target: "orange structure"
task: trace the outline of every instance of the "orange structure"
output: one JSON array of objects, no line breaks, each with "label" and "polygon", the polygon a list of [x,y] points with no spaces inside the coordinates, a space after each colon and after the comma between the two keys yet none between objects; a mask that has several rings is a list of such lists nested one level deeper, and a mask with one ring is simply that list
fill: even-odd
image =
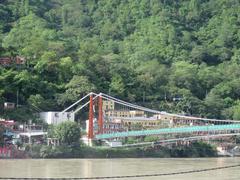
[{"label": "orange structure", "polygon": [[89,110],[89,122],[88,137],[89,139],[93,139],[93,135],[94,137],[93,132],[93,117],[94,119],[93,110],[93,96],[91,93],[90,97]]},{"label": "orange structure", "polygon": [[102,102],[102,98],[103,97],[99,96],[98,101],[98,105],[99,109],[98,112],[98,133],[101,134],[103,133],[103,115]]}]

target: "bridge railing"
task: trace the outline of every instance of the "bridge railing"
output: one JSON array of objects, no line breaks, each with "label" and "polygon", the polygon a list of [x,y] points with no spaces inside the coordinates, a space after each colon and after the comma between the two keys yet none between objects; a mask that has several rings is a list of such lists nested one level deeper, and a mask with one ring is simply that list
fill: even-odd
[{"label": "bridge railing", "polygon": [[228,125],[220,125],[202,126],[195,126],[185,127],[171,128],[167,128],[150,130],[132,131],[125,132],[121,132],[109,134],[100,134],[96,135],[96,139],[102,139],[121,138],[127,137],[146,136],[151,135],[170,134],[178,134],[185,133],[204,132],[212,132],[223,131],[240,130],[240,124],[232,124]]}]

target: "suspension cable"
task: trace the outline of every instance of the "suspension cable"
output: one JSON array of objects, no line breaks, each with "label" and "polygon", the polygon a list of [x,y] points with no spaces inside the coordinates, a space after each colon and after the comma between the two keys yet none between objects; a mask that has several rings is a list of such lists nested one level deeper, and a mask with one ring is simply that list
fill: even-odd
[{"label": "suspension cable", "polygon": [[62,111],[61,113],[64,113],[65,112],[74,106],[79,103],[91,94],[92,93],[90,93],[86,95],[71,105]]},{"label": "suspension cable", "polygon": [[[108,95],[104,93],[101,93],[97,94],[92,92],[86,95],[82,98],[68,107],[69,108],[64,109],[61,113],[63,113],[65,112],[74,106],[79,103],[92,94],[95,95],[94,99],[95,99],[100,96],[104,98],[103,99],[115,102],[116,103],[135,109],[137,109],[139,110],[162,115],[167,115],[169,116],[182,118],[194,120],[210,121],[215,122],[221,122],[236,123],[240,123],[240,121],[232,120],[222,120],[214,119],[204,118],[189,116],[182,115],[170,113],[155,110],[140,106],[124,101]],[[76,110],[75,109],[74,114],[76,113],[89,104],[89,101],[83,105]]]},{"label": "suspension cable", "polygon": [[112,101],[120,104],[123,105],[136,109],[149,112],[154,113],[158,113],[158,114],[162,112],[160,111],[158,111],[147,108],[140,106],[130,103],[120,100],[105,94],[104,93],[102,97],[104,98],[104,99]]},{"label": "suspension cable", "polygon": [[[90,101],[87,102],[83,105],[73,112],[74,114],[81,110],[82,109],[90,103]],[[96,96],[92,98],[94,99],[92,100],[94,100],[101,95],[101,93],[97,94],[94,93],[92,94]]]},{"label": "suspension cable", "polygon": [[140,110],[145,111],[152,113],[156,113],[162,115],[166,115],[176,117],[189,119],[194,120],[210,121],[217,122],[223,122],[236,123],[240,123],[240,121],[234,120],[222,120],[214,119],[204,118],[189,116],[174,114],[160,111],[154,110],[147,108],[141,106],[135,105],[131,103],[126,102],[113,97],[106,94],[102,93],[103,96],[102,96],[104,99],[112,101],[120,104],[123,105]]}]

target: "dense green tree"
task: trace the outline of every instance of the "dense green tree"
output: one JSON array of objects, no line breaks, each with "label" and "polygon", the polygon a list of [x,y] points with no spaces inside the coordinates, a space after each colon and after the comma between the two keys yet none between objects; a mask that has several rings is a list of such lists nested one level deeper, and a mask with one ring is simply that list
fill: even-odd
[{"label": "dense green tree", "polygon": [[30,15],[21,18],[16,22],[14,26],[4,39],[3,42],[3,47],[8,48],[12,48],[16,49],[17,53],[18,53],[25,56],[26,58],[30,59],[34,59],[38,57],[46,50],[47,50],[48,44],[48,40],[50,40],[54,38],[54,31],[52,30],[47,29],[47,22],[43,19],[39,17],[34,14],[28,14]]},{"label": "dense green tree", "polygon": [[59,97],[60,99],[58,100],[60,104],[61,103],[72,102],[76,101],[85,94],[89,92],[91,92],[95,90],[95,87],[89,80],[86,76],[79,76],[75,75],[65,87],[66,88],[66,92],[65,93],[60,95]]},{"label": "dense green tree", "polygon": [[198,66],[184,61],[179,61],[175,63],[174,63],[172,67],[172,71],[170,75],[170,83],[179,88],[184,88],[189,90],[194,94],[197,96],[201,96],[199,92],[201,91],[200,87],[198,83],[198,73],[197,75],[198,70]]},{"label": "dense green tree", "polygon": [[68,121],[60,124],[55,127],[54,130],[55,137],[59,139],[61,143],[67,144],[70,145],[74,143],[78,143],[80,140],[80,130],[79,125],[73,122]]},{"label": "dense green tree", "polygon": [[198,74],[199,80],[202,86],[206,91],[206,93],[215,86],[221,82],[223,78],[221,74],[217,69],[212,66],[209,66],[209,67],[204,64],[203,64],[199,67]]},{"label": "dense green tree", "polygon": [[211,92],[207,95],[207,96],[204,102],[205,102],[206,108],[206,113],[207,117],[212,118],[221,118],[221,112],[224,108],[225,106],[224,101],[220,96],[215,94]]},{"label": "dense green tree", "polygon": [[41,111],[46,108],[46,100],[39,94],[35,94],[37,95],[31,95],[28,99],[28,104],[32,106],[38,110]]},{"label": "dense green tree", "polygon": [[235,106],[233,106],[233,119],[236,120],[240,120],[240,104],[238,100]]}]

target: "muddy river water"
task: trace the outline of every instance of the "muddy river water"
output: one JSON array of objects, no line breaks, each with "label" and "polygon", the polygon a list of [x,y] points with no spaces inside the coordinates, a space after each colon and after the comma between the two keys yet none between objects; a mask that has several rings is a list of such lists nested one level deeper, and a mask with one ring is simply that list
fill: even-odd
[{"label": "muddy river water", "polygon": [[[240,158],[192,158],[186,159],[182,158],[177,159],[147,158],[141,159],[48,159],[6,160],[0,159],[0,178],[8,178],[12,177],[21,178],[76,178],[93,177],[116,176],[140,175],[162,173],[167,173],[193,170],[210,168],[240,164]],[[236,167],[232,168],[210,171],[193,173],[158,177],[126,178],[121,179],[144,180],[142,179],[151,180],[155,180],[159,179],[164,180],[211,180],[209,179],[218,180],[240,180],[240,167]]]}]

